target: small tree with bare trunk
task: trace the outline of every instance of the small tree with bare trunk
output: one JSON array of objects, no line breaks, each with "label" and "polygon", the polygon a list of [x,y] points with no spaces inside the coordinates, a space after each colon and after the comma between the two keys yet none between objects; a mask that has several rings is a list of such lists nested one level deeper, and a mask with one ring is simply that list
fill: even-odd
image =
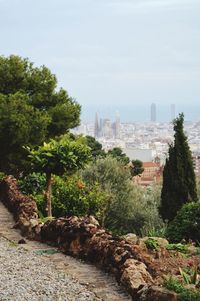
[{"label": "small tree with bare trunk", "polygon": [[46,186],[45,195],[47,216],[51,217],[52,215],[51,196],[52,192],[52,174],[58,175],[62,175],[66,173],[70,174],[83,167],[89,161],[90,157],[90,149],[84,142],[83,137],[79,137],[75,139],[71,139],[69,135],[63,135],[60,140],[55,140],[51,139],[49,143],[45,143],[41,146],[36,149],[31,149],[27,146],[26,148],[29,154],[29,157],[35,171],[42,172],[46,174]]}]

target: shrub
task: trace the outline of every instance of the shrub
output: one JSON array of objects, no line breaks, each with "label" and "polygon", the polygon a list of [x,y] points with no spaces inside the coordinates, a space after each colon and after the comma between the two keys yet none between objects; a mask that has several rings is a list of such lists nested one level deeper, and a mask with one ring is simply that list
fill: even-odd
[{"label": "shrub", "polygon": [[36,196],[34,195],[40,194],[44,191],[45,187],[46,180],[45,179],[45,175],[40,173],[37,173],[33,172],[32,174],[28,174],[28,175],[18,180],[18,185],[20,189],[24,194],[31,195]]},{"label": "shrub", "polygon": [[175,242],[179,242],[184,239],[184,240],[189,241],[189,240],[196,241],[200,241],[200,202],[193,202],[186,204],[179,210],[177,215],[174,220],[170,223],[167,229],[167,236],[171,241]]},{"label": "shrub", "polygon": [[98,183],[102,191],[107,193],[110,197],[105,209],[105,221],[104,226],[115,234],[122,235],[132,232],[140,235],[149,231],[150,228],[158,229],[163,227],[163,223],[158,214],[158,206],[160,198],[160,187],[156,186],[151,189],[146,190],[134,184],[130,179],[130,171],[121,163],[114,158],[107,156],[109,157],[98,159],[92,163],[82,171],[82,177],[86,183],[92,186],[94,183]]},{"label": "shrub", "polygon": [[94,184],[92,187],[86,184],[76,176],[72,176],[66,180],[64,180],[57,176],[55,176],[53,181],[52,192],[53,197],[52,202],[53,216],[58,217],[60,216],[73,215],[81,216],[86,215],[92,215],[96,216],[100,221],[102,217],[102,213],[106,199],[107,195],[100,190],[98,185]]},{"label": "shrub", "polygon": [[148,249],[153,250],[157,250],[159,246],[159,245],[158,241],[152,238],[148,238],[148,239],[144,241],[145,244]]},{"label": "shrub", "polygon": [[178,301],[199,301],[200,299],[200,293],[198,290],[186,288],[181,284],[179,280],[173,277],[169,277],[169,278],[165,280],[163,285],[168,289],[173,291],[177,293],[178,295]]},{"label": "shrub", "polygon": [[0,172],[0,181],[7,175],[3,172]]}]

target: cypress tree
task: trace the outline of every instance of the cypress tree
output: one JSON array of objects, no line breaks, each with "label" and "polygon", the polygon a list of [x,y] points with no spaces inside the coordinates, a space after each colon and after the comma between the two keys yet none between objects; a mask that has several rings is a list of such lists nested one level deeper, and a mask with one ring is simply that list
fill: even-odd
[{"label": "cypress tree", "polygon": [[161,195],[161,200],[160,213],[163,219],[171,221],[176,216],[177,212],[185,203],[193,201],[197,201],[197,192],[195,175],[193,166],[193,162],[191,152],[188,143],[186,135],[185,136],[183,127],[184,119],[184,114],[182,113],[173,121],[174,131],[174,142],[169,147],[169,152],[164,169],[163,174],[163,185]]}]

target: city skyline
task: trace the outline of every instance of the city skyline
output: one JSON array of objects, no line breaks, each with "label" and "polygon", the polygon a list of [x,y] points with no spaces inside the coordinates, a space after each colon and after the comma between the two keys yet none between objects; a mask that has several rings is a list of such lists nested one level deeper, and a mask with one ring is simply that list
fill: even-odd
[{"label": "city skyline", "polygon": [[[121,106],[103,106],[105,105],[97,106],[92,106],[82,107],[82,111],[81,118],[82,122],[94,122],[94,117],[96,113],[103,118],[115,119],[116,113],[117,111],[119,114],[122,122],[150,122],[151,120],[150,112],[151,108],[151,102],[147,105],[143,105]],[[156,108],[156,122],[171,122],[178,114],[183,112],[185,116],[185,121],[193,121],[195,122],[200,121],[199,111],[200,113],[200,106],[193,106],[189,105],[181,106],[177,106],[174,104],[161,105],[155,102]]]}]

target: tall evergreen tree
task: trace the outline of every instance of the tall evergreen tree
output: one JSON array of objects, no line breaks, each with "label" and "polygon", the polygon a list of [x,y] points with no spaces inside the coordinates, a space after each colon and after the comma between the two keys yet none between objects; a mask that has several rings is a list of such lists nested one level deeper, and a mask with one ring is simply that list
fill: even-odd
[{"label": "tall evergreen tree", "polygon": [[196,182],[191,152],[188,143],[186,135],[185,136],[183,127],[184,119],[184,115],[182,112],[173,122],[175,134],[174,135],[174,142],[169,147],[169,154],[164,168],[163,175],[163,184],[161,196],[161,200],[160,213],[163,219],[171,221],[176,215],[178,210],[186,203],[192,201],[197,201],[197,193]]}]

